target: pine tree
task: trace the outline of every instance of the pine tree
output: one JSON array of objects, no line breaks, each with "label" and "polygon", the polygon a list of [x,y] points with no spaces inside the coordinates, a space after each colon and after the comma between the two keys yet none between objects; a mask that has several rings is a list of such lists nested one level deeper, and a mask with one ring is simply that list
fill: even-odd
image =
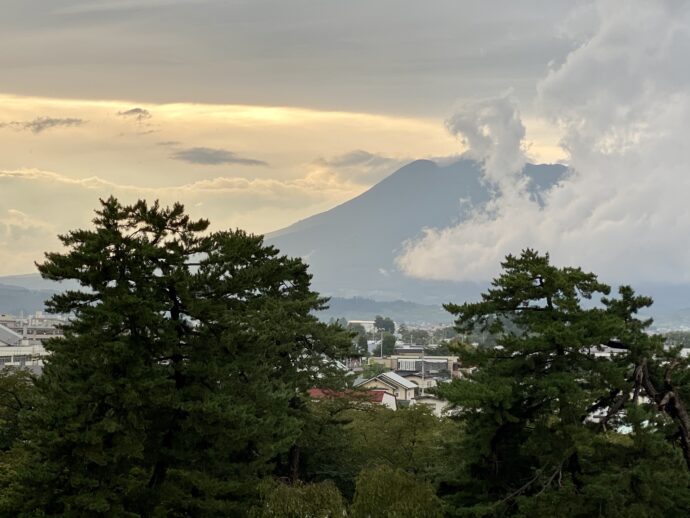
[{"label": "pine tree", "polygon": [[[632,516],[642,508],[647,513],[638,516],[666,516],[686,514],[689,510],[688,473],[682,467],[682,450],[668,441],[668,426],[674,427],[673,416],[658,412],[661,390],[655,395],[643,386],[647,375],[652,385],[666,356],[660,339],[645,332],[650,323],[635,317],[638,310],[652,303],[649,298],[636,296],[630,288],[622,287],[618,299],[605,298],[611,290],[593,275],[578,268],[558,268],[550,264],[548,256],[526,249],[519,257],[508,256],[502,264],[504,270],[478,303],[445,306],[458,317],[456,324],[459,333],[470,333],[477,329],[493,334],[499,346],[465,350],[461,360],[477,367],[469,377],[440,387],[440,394],[455,404],[466,433],[455,447],[456,462],[441,488],[456,515],[497,516]],[[603,345],[615,346],[621,353],[608,358],[600,354]],[[604,295],[599,306],[583,304],[583,300]],[[669,487],[679,494],[675,499],[668,499]],[[641,391],[646,390],[652,404],[646,404]],[[671,475],[672,481],[663,486],[663,479]]]},{"label": "pine tree", "polygon": [[192,221],[179,203],[168,209],[141,201],[128,207],[113,198],[103,201],[92,230],[75,230],[60,238],[68,251],[48,254],[39,269],[45,278],[56,280],[76,279],[84,289],[55,295],[49,303],[49,311],[74,315],[63,337],[46,344],[51,354],[38,384],[39,402],[27,420],[27,448],[31,458],[18,482],[26,489],[21,508],[28,514],[84,516],[242,516],[252,504],[260,479],[272,471],[275,458],[289,450],[299,435],[306,390],[318,381],[322,386],[339,379],[333,359],[349,348],[349,336],[337,328],[319,323],[312,313],[323,307],[326,301],[310,290],[310,276],[301,260],[287,258],[255,236],[239,231],[207,233],[208,221]]}]

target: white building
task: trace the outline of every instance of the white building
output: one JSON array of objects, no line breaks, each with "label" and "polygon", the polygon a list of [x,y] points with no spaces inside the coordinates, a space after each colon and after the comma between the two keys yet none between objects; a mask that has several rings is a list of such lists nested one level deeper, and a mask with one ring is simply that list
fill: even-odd
[{"label": "white building", "polygon": [[42,369],[44,358],[49,354],[42,345],[46,339],[64,336],[60,327],[67,322],[64,317],[44,316],[41,312],[29,317],[0,314],[0,369],[9,366],[27,368],[38,370]]},{"label": "white building", "polygon": [[21,336],[21,345],[40,345],[46,340],[51,338],[63,336],[62,326],[67,323],[67,319],[61,316],[45,315],[40,311],[35,314],[27,317],[12,315],[0,314],[0,325],[9,330]]}]

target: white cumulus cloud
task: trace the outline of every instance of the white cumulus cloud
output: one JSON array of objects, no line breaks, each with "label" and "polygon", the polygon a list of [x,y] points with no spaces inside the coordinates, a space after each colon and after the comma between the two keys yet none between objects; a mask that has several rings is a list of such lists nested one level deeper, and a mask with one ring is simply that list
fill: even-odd
[{"label": "white cumulus cloud", "polygon": [[[567,152],[574,175],[545,195],[543,208],[529,200],[519,182],[505,183],[503,179],[514,177],[524,145],[516,109],[512,113],[497,101],[480,108],[476,116],[461,115],[459,125],[448,125],[465,138],[477,157],[484,161],[486,178],[503,186],[489,205],[454,227],[428,230],[420,240],[408,244],[398,263],[412,277],[464,280],[486,279],[497,273],[501,257],[529,246],[551,253],[557,263],[579,265],[599,273],[611,282],[690,281],[690,249],[686,242],[690,229],[690,70],[684,65],[690,52],[690,6],[683,2],[638,0],[629,2],[603,1],[567,21],[561,33],[575,37],[574,49],[561,64],[554,66],[539,83],[536,104],[542,116],[554,122],[563,134],[561,145]],[[592,24],[589,31],[582,27],[583,18]],[[487,118],[481,111],[498,114]],[[504,146],[497,144],[502,134]],[[569,30],[567,23],[578,24]]]}]

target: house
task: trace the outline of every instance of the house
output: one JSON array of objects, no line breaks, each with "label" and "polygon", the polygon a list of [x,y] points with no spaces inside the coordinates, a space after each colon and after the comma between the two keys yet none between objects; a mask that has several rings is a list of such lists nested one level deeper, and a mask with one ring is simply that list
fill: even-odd
[{"label": "house", "polygon": [[384,390],[378,390],[356,391],[348,390],[343,392],[326,389],[314,388],[309,390],[309,397],[314,401],[332,398],[344,397],[346,396],[359,399],[370,403],[384,406],[393,410],[397,410],[397,399],[394,395],[389,393]]},{"label": "house", "polygon": [[410,402],[416,397],[418,389],[416,384],[393,372],[383,372],[372,378],[366,380],[362,380],[355,384],[355,387],[372,390],[381,390],[389,392],[393,395],[400,401]]},{"label": "house", "polygon": [[415,371],[411,373],[403,371],[398,371],[395,373],[411,382],[416,384],[420,389],[423,394],[424,389],[434,388],[438,385],[438,381],[436,378],[423,376]]},{"label": "house", "polygon": [[381,405],[387,407],[392,410],[397,410],[397,397],[389,393],[384,390],[369,390],[368,393],[372,395],[371,401]]}]

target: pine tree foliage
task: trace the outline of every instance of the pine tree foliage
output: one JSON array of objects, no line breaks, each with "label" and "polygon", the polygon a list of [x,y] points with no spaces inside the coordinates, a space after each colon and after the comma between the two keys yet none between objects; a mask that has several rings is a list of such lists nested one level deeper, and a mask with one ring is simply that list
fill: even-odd
[{"label": "pine tree foliage", "polygon": [[5,367],[0,369],[0,455],[4,452],[10,451],[16,440],[20,437],[21,429],[20,416],[23,411],[29,409],[33,406],[34,394],[34,386],[33,379],[29,371],[12,367]]},{"label": "pine tree foliage", "polygon": [[272,470],[275,457],[289,449],[300,433],[306,390],[316,382],[323,386],[340,379],[333,359],[349,348],[349,336],[335,327],[319,323],[311,313],[323,307],[326,301],[310,290],[310,276],[303,262],[283,256],[256,236],[239,231],[209,232],[207,220],[191,220],[179,203],[167,209],[141,201],[128,207],[111,197],[101,203],[91,230],[76,230],[60,237],[67,251],[47,254],[39,269],[45,278],[56,280],[76,279],[84,289],[57,294],[48,303],[50,311],[74,315],[62,338],[46,344],[52,353],[38,382],[39,402],[27,420],[27,450],[30,458],[17,483],[27,488],[21,507],[27,515],[40,511],[48,516],[242,516],[256,495],[257,482]]},{"label": "pine tree foliage", "polygon": [[[477,367],[470,376],[439,389],[441,395],[453,402],[466,432],[461,444],[456,445],[458,463],[441,488],[457,515],[490,516],[546,516],[557,511],[560,516],[632,516],[643,507],[650,517],[688,513],[688,472],[682,468],[682,452],[685,447],[685,421],[679,387],[688,387],[681,375],[689,371],[676,352],[664,351],[661,338],[645,333],[650,322],[636,318],[637,311],[652,303],[649,298],[636,296],[630,287],[622,287],[618,298],[607,298],[610,288],[579,268],[559,268],[550,264],[549,257],[527,249],[519,256],[508,256],[502,264],[503,271],[478,303],[445,306],[457,316],[457,332],[470,333],[477,329],[494,334],[499,346],[464,351],[462,361]],[[601,354],[604,345],[618,352],[609,358]],[[600,305],[582,301],[602,296]],[[681,490],[678,498],[668,498],[674,490]],[[672,376],[677,364],[678,381]]]}]

